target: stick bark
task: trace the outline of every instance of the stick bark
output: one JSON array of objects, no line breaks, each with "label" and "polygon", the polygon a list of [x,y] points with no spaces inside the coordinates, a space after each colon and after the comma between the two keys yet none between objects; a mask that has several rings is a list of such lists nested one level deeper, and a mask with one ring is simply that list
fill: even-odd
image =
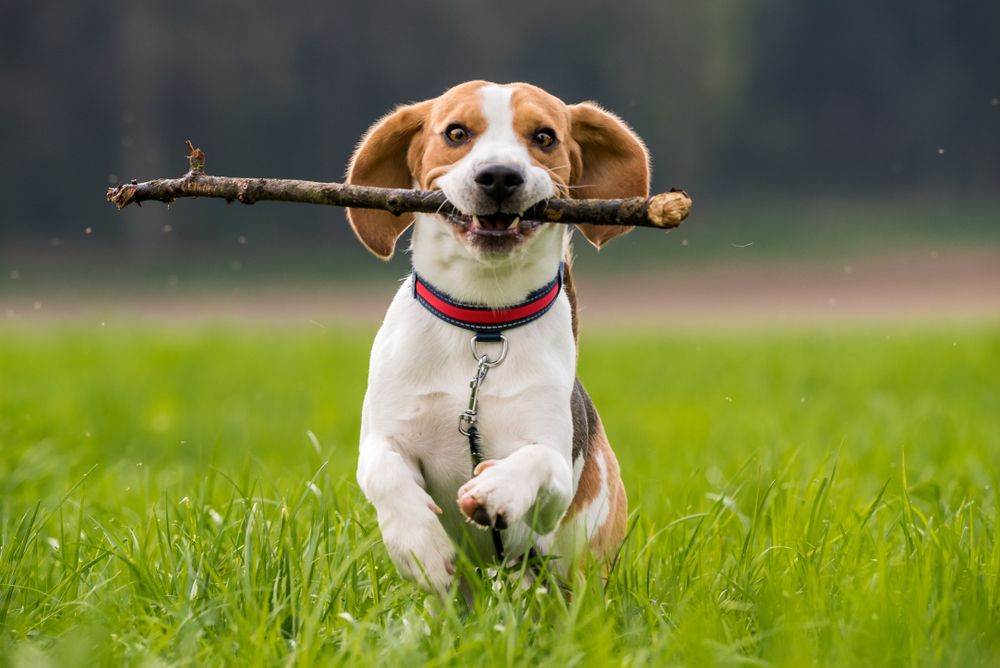
[{"label": "stick bark", "polygon": [[[120,209],[133,203],[140,206],[143,201],[158,201],[168,204],[185,197],[211,197],[251,204],[261,201],[281,201],[385,210],[396,215],[408,212],[459,214],[442,192],[384,188],[334,183],[284,179],[215,176],[205,174],[205,153],[188,142],[189,172],[178,178],[153,180],[140,183],[133,181],[107,189],[107,200]],[[633,226],[669,229],[678,226],[688,215],[692,202],[686,192],[676,190],[645,198],[639,197],[620,199],[550,199],[537,204],[522,215],[523,219],[555,223]]]}]

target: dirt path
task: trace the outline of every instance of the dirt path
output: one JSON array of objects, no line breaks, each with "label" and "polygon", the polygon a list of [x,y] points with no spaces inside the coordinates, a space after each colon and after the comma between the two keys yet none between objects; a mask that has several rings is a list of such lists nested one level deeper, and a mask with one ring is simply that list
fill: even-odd
[{"label": "dirt path", "polygon": [[860,260],[856,262],[814,261],[807,264],[781,264],[714,267],[644,276],[630,275],[626,284],[589,280],[585,276],[579,279],[584,318],[597,320],[666,321],[673,323],[737,322],[758,324],[842,320],[864,320],[883,321],[978,319],[1000,317],[1000,249],[982,250],[945,250]]},{"label": "dirt path", "polygon": [[[1000,318],[1000,248],[931,251],[888,257],[862,259],[855,262],[816,260],[805,263],[715,266],[615,275],[576,275],[583,320],[587,325],[620,324],[665,324],[683,326],[722,323],[755,325],[839,321],[942,321]],[[189,294],[172,294],[168,291],[137,295],[100,294],[75,285],[73,293],[13,296],[0,294],[0,318],[8,324],[43,325],[63,321],[99,323],[146,321],[164,324],[227,321],[292,324],[372,326],[379,321],[396,287],[392,284],[355,286],[336,283],[326,286],[308,285],[301,288],[247,284]]]}]

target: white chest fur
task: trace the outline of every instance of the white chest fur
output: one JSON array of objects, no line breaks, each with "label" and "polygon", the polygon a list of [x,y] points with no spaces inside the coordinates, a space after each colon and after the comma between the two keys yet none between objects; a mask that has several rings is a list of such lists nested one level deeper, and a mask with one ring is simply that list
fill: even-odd
[{"label": "white chest fur", "polygon": [[[362,418],[362,443],[371,438],[387,439],[422,478],[418,481],[443,511],[441,523],[456,542],[469,540],[481,550],[492,551],[488,533],[478,531],[467,532],[465,519],[456,505],[456,492],[472,475],[468,439],[458,432],[458,419],[469,403],[469,382],[477,366],[469,345],[472,333],[435,318],[413,299],[408,278],[394,299],[373,345],[368,387]],[[572,430],[569,399],[575,375],[575,351],[570,324],[570,305],[563,293],[542,318],[506,332],[510,351],[502,365],[491,370],[481,387],[479,424],[484,459],[501,459],[527,444],[542,444],[554,448],[570,465]],[[534,535],[521,521],[503,532],[508,553],[514,554],[527,548]]]}]

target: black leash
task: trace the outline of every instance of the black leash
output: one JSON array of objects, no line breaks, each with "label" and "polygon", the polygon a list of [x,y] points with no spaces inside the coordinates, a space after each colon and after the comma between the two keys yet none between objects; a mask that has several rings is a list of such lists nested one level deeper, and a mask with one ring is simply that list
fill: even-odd
[{"label": "black leash", "polygon": [[[476,425],[478,420],[478,396],[480,387],[490,369],[500,365],[506,358],[508,350],[507,340],[501,333],[479,333],[473,337],[471,343],[473,355],[477,362],[477,371],[470,381],[470,399],[466,411],[460,416],[458,431],[468,438],[473,473],[484,460],[482,452],[480,434]],[[506,563],[506,554],[501,532],[506,526],[497,526],[503,519],[498,517],[498,521],[490,526],[492,541],[497,559],[501,565]],[[540,563],[542,559],[533,545],[523,557],[536,577],[540,574]],[[502,347],[499,355],[494,360],[485,354],[479,354],[478,342],[500,343]],[[472,519],[483,525],[489,524],[489,517],[485,510],[478,508],[474,516],[481,512],[483,516]]]},{"label": "black leash", "polygon": [[[480,447],[480,436],[477,428],[474,424],[467,429],[468,439],[473,471],[483,460]],[[491,535],[493,544],[497,559],[502,564],[505,560],[505,550],[500,529],[495,525],[491,527]]]},{"label": "black leash", "polygon": [[[478,418],[478,396],[480,387],[490,369],[500,365],[506,358],[508,347],[507,339],[500,333],[481,333],[474,336],[471,341],[473,355],[478,364],[476,372],[470,381],[470,397],[467,409],[459,418],[459,432],[468,437],[473,474],[483,459],[480,436],[476,425]],[[502,564],[505,560],[505,552],[500,528],[495,523],[490,527],[495,552],[498,560]],[[502,344],[501,353],[493,360],[486,353],[480,354],[477,344],[481,342],[493,342]],[[487,522],[478,522],[484,524],[488,522],[488,516],[484,518]]]}]

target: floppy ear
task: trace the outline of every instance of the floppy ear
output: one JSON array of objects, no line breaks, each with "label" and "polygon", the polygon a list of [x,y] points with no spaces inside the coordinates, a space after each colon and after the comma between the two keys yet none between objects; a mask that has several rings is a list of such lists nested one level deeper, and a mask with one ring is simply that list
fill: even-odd
[{"label": "floppy ear", "polygon": [[[347,177],[348,184],[394,188],[412,188],[414,177],[408,161],[408,153],[413,142],[421,130],[431,102],[424,102],[400,107],[375,123],[364,135],[350,162]],[[413,223],[413,214],[407,213],[397,216],[382,210],[347,208],[347,217],[357,237],[370,251],[381,259],[387,260],[392,257],[398,237]]]},{"label": "floppy ear", "polygon": [[[621,198],[637,196],[648,197],[650,172],[648,154],[642,142],[622,120],[594,104],[586,102],[569,107],[571,118],[571,135],[580,150],[572,162],[572,197],[577,198]],[[631,231],[632,227],[587,225],[582,224],[576,226],[592,244],[599,249],[609,240]]]}]

